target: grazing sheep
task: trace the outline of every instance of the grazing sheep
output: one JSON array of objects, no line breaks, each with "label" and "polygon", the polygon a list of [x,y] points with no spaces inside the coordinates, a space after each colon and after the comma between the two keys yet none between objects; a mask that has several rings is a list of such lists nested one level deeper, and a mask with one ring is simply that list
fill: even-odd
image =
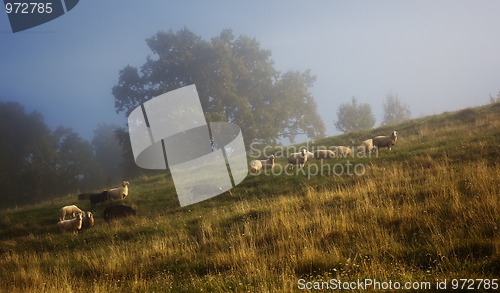
[{"label": "grazing sheep", "polygon": [[314,151],[314,158],[319,159],[330,159],[335,157],[335,153],[331,150],[318,150]]},{"label": "grazing sheep", "polygon": [[84,212],[75,205],[71,205],[69,206],[65,206],[60,209],[60,216],[59,220],[61,221],[66,220],[66,216],[70,216],[71,219],[76,217],[77,214],[83,214]]},{"label": "grazing sheep", "polygon": [[83,218],[82,214],[78,214],[76,218],[75,219],[59,221],[56,226],[59,231],[62,232],[76,232],[81,229],[82,225]]},{"label": "grazing sheep", "polygon": [[344,146],[338,146],[335,151],[335,155],[337,158],[344,157],[344,158],[350,155],[352,156],[352,152],[351,148]]},{"label": "grazing sheep", "polygon": [[297,165],[299,165],[299,167],[303,167],[304,165],[307,161],[308,160],[307,151],[306,149],[302,149],[299,153],[293,153],[289,155],[288,159],[288,163],[287,167],[292,167],[292,168]]},{"label": "grazing sheep", "polygon": [[271,169],[274,167],[275,163],[275,157],[276,156],[272,155],[266,160],[252,160],[250,164],[252,173],[256,173],[262,169]]},{"label": "grazing sheep", "polygon": [[88,229],[94,226],[94,218],[92,213],[88,211],[84,214],[82,222],[82,225],[81,230]]},{"label": "grazing sheep", "polygon": [[250,168],[252,173],[256,173],[260,171],[263,167],[262,161],[260,160],[252,160],[250,163]]},{"label": "grazing sheep", "polygon": [[370,153],[373,149],[374,148],[373,143],[373,139],[368,139],[364,141],[363,141],[360,146],[357,147],[357,152],[358,154],[363,153],[363,154]]},{"label": "grazing sheep", "polygon": [[392,150],[392,146],[394,146],[397,140],[397,131],[393,131],[390,136],[378,136],[373,138],[373,147],[379,149],[385,147],[389,148],[389,150]]},{"label": "grazing sheep", "polygon": [[90,196],[94,193],[83,193],[78,195],[78,200],[86,200],[90,199]]},{"label": "grazing sheep", "polygon": [[136,211],[132,208],[128,206],[122,205],[114,205],[116,206],[111,206],[106,208],[104,211],[104,218],[106,222],[108,222],[114,219],[120,218],[127,217],[131,215],[136,215]]},{"label": "grazing sheep", "polygon": [[109,199],[114,200],[124,199],[128,194],[129,189],[128,191],[129,182],[127,181],[123,181],[122,185],[119,187],[111,189],[107,191],[108,193]]},{"label": "grazing sheep", "polygon": [[92,210],[97,203],[106,202],[104,201],[108,200],[109,196],[107,191],[102,191],[104,192],[93,194],[91,194],[90,197],[91,208]]}]

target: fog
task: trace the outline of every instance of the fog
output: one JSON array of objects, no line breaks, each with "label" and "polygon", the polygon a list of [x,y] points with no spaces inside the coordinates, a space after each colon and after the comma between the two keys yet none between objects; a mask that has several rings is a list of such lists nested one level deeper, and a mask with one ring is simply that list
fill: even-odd
[{"label": "fog", "polygon": [[37,110],[43,114],[49,126],[63,125],[74,129],[87,139],[91,139],[93,130],[99,122],[110,122],[125,125],[125,118],[116,114],[111,88],[118,82],[118,71],[127,65],[140,67],[151,53],[144,40],[160,30],[178,30],[184,26],[208,40],[217,35],[225,28],[232,28],[235,34],[253,36],[260,42],[262,48],[271,50],[277,70],[310,70],[317,78],[312,91],[329,136],[338,133],[333,124],[338,106],[356,96],[360,102],[370,104],[379,124],[382,119],[382,103],[388,93],[397,94],[403,102],[409,105],[413,118],[488,103],[490,94],[495,96],[500,90],[500,57],[499,19],[500,1],[434,1],[322,1],[296,3],[288,1],[249,1],[245,2],[227,1],[208,2],[182,1],[153,1],[146,3],[125,3],[121,1],[82,1],[71,11],[56,20],[23,32],[12,33],[6,17],[0,17],[0,100],[13,100],[25,105],[28,110]]}]

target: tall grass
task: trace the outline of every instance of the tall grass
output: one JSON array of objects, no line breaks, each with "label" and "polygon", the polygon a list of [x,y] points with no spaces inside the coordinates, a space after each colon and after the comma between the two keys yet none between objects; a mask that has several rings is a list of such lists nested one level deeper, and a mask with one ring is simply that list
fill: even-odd
[{"label": "tall grass", "polygon": [[[94,229],[79,234],[58,234],[54,230],[59,202],[45,203],[31,208],[3,211],[0,217],[0,291],[19,292],[259,292],[295,291],[299,279],[327,281],[332,278],[347,280],[372,278],[384,281],[431,281],[455,278],[498,278],[500,270],[499,206],[500,182],[498,117],[488,116],[489,120],[464,114],[468,123],[474,123],[475,132],[464,134],[462,124],[434,129],[423,120],[405,129],[410,134],[401,140],[393,151],[381,151],[378,158],[352,160],[366,164],[366,173],[362,176],[291,176],[269,175],[251,176],[231,192],[199,204],[182,208],[177,207],[171,180],[163,175],[139,178],[132,181],[129,201],[138,209],[138,216],[109,224],[104,223],[98,210]],[[443,124],[453,118],[454,113],[445,115]]]}]

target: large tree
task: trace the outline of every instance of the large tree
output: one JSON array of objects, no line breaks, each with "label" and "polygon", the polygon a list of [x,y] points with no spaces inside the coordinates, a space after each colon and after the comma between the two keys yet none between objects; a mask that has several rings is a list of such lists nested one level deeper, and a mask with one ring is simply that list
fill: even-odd
[{"label": "large tree", "polygon": [[382,124],[385,125],[396,123],[405,120],[409,119],[411,116],[411,112],[408,106],[402,103],[400,99],[397,94],[388,93],[384,102],[384,118]]},{"label": "large tree", "polygon": [[365,103],[363,104],[359,104],[356,97],[352,97],[350,103],[341,104],[338,109],[337,114],[338,119],[334,124],[339,131],[346,132],[354,131],[359,130],[369,129],[373,127],[375,123],[375,118],[372,112],[370,105]]},{"label": "large tree", "polygon": [[223,30],[219,36],[207,41],[185,28],[177,32],[169,31],[161,31],[145,41],[153,53],[140,68],[127,66],[119,72],[119,82],[113,89],[117,113],[123,112],[127,117],[132,110],[151,98],[175,89],[192,84],[196,84],[203,109],[209,121],[227,121],[235,123],[241,127],[247,145],[253,141],[274,142],[282,138],[294,139],[297,134],[303,133],[312,138],[324,135],[324,124],[317,113],[316,104],[310,92],[315,77],[308,72],[292,72],[281,73],[274,68],[270,50],[261,49],[256,39],[245,36],[235,37],[231,30]]},{"label": "large tree", "polygon": [[39,200],[45,196],[46,192],[45,188],[56,183],[54,176],[54,163],[56,155],[53,149],[53,144],[51,138],[51,132],[44,122],[41,114],[37,112],[26,113],[24,107],[17,103],[13,102],[0,102],[0,137],[2,137],[2,143],[0,143],[0,183],[2,187],[0,206],[4,205],[25,203]]},{"label": "large tree", "polygon": [[0,208],[17,205],[36,202],[70,193],[76,193],[79,188],[87,190],[98,187],[101,183],[102,172],[99,172],[99,166],[96,162],[92,146],[70,128],[59,127],[53,131],[46,125],[42,116],[39,112],[26,113],[24,107],[14,102],[0,102],[0,136],[3,140],[0,144],[0,185],[2,189],[0,196]]}]

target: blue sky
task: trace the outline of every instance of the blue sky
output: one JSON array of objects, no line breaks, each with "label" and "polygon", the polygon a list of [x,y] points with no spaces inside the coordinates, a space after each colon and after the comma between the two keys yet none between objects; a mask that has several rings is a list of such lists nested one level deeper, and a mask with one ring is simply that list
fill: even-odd
[{"label": "blue sky", "polygon": [[262,48],[271,50],[276,69],[281,71],[310,69],[317,79],[312,91],[329,135],[337,134],[333,123],[338,106],[349,101],[352,96],[371,105],[379,124],[382,119],[382,103],[388,92],[396,93],[410,108],[414,117],[434,114],[487,103],[490,95],[496,95],[500,90],[500,1],[489,0],[467,1],[454,0],[438,1],[273,1],[154,1],[82,0],[73,10],[50,22],[22,32],[12,34],[5,11],[0,12],[0,100],[19,101],[29,111],[37,110],[42,113],[47,124],[53,128],[62,125],[72,128],[87,139],[91,139],[96,125],[102,122],[125,125],[125,117],[116,114],[111,89],[118,81],[118,71],[127,65],[141,67],[150,51],[144,40],[160,30],[178,30],[185,26],[205,39],[210,39],[226,28],[231,28],[235,34],[253,36],[260,42]]}]

